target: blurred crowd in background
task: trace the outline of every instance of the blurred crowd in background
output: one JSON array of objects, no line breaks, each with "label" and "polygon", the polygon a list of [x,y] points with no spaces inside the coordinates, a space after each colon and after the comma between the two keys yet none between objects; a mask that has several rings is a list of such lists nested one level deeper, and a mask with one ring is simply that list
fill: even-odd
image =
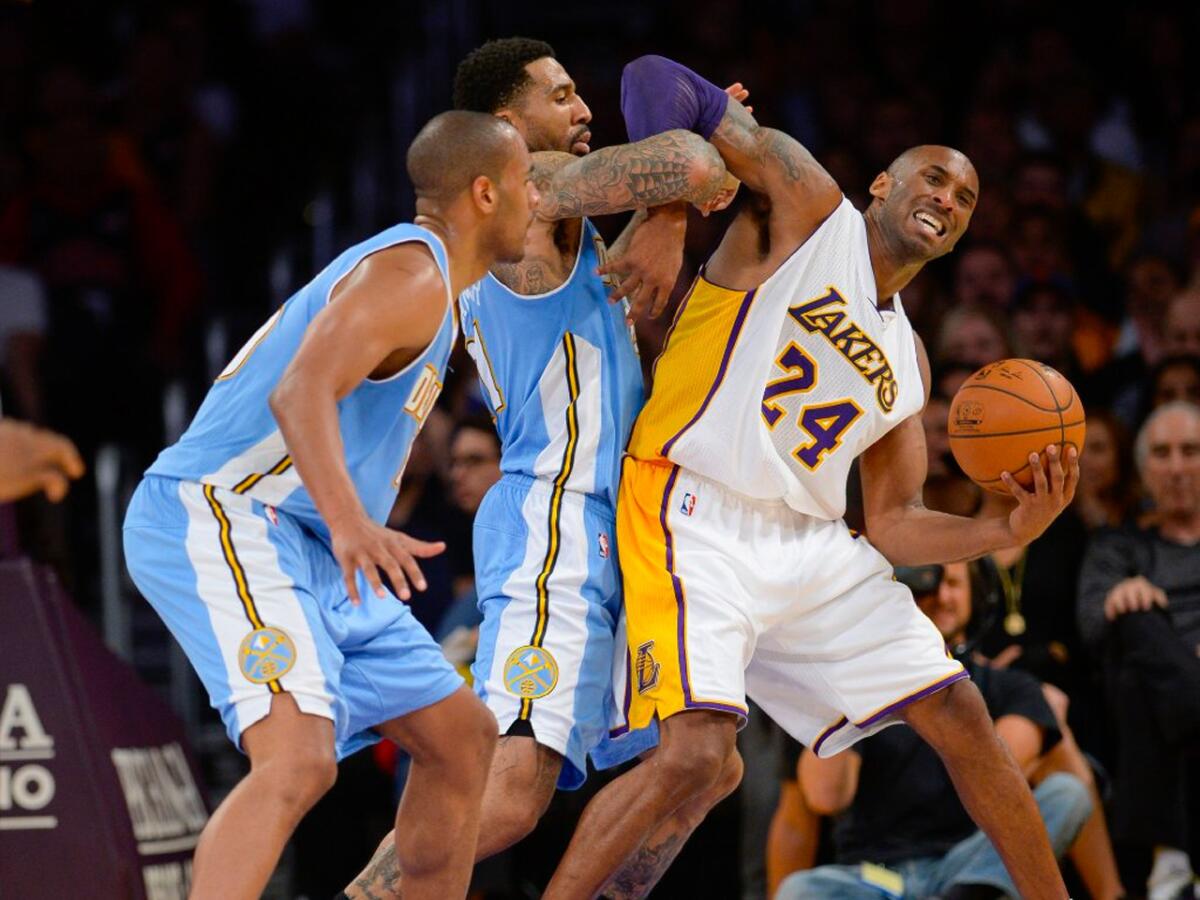
[{"label": "blurred crowd in background", "polygon": [[[719,84],[745,83],[758,120],[801,139],[861,209],[872,177],[909,145],[946,142],[966,152],[979,172],[982,193],[969,231],[956,252],[925,269],[902,298],[933,359],[932,396],[925,415],[929,454],[928,507],[986,516],[996,505],[957,470],[945,431],[951,397],[977,367],[1013,355],[1048,362],[1076,385],[1089,418],[1077,501],[1030,549],[974,563],[970,653],[1049,683],[1105,802],[1124,889],[1136,897],[1151,874],[1200,862],[1200,506],[1200,198],[1200,86],[1190,56],[1200,44],[1200,6],[1146,3],[1086,15],[1068,6],[1004,0],[971,10],[939,0],[606,2],[556,5],[478,0],[378,4],[301,0],[171,0],[0,4],[0,397],[4,413],[69,435],[92,468],[60,507],[33,499],[10,509],[10,545],[55,567],[79,605],[100,620],[102,526],[94,462],[102,447],[117,448],[125,486],[179,433],[213,376],[264,317],[345,246],[413,213],[402,160],[408,142],[428,116],[447,107],[456,61],[487,38],[519,33],[551,42],[592,111],[596,145],[625,141],[617,99],[622,64],[648,51],[676,57]],[[457,663],[470,663],[473,627],[471,516],[498,473],[499,449],[467,356],[457,353],[442,399],[414,449],[390,523],[418,537],[446,539],[449,551],[424,567],[431,587],[412,606]],[[813,810],[779,807],[770,844],[766,833],[781,792],[795,802],[796,752],[761,719],[743,733],[748,782],[703,825],[659,890],[670,897],[703,879],[712,896],[764,896],[766,873],[836,858]],[[340,888],[386,831],[400,761],[385,748],[346,763],[342,780],[297,835],[279,896],[325,896]],[[563,796],[531,839],[481,871],[481,890],[497,897],[533,896],[558,857],[586,795]],[[728,222],[728,214],[690,220],[684,266],[668,313],[637,325],[647,377],[675,306]],[[201,743],[218,792],[234,751]],[[816,824],[813,852],[783,849],[779,837]],[[620,219],[597,223],[611,239]]]}]

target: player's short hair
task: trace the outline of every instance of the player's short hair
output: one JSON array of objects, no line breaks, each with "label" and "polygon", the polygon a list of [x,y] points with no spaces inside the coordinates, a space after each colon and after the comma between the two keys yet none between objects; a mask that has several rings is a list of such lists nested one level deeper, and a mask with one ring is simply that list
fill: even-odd
[{"label": "player's short hair", "polygon": [[533,81],[524,67],[529,63],[545,57],[556,57],[552,46],[543,41],[521,37],[509,37],[489,41],[469,53],[457,67],[453,90],[453,105],[455,109],[466,110],[491,114],[511,103]]},{"label": "player's short hair", "polygon": [[406,159],[407,172],[418,197],[446,200],[453,197],[469,187],[480,174],[499,182],[501,173],[516,148],[524,145],[515,129],[503,120],[489,114],[458,110],[452,110],[437,114],[423,127],[409,147]]}]

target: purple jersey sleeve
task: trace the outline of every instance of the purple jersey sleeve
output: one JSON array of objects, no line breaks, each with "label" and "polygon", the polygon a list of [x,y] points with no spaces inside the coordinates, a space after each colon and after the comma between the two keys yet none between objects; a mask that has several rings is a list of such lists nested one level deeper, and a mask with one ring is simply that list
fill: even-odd
[{"label": "purple jersey sleeve", "polygon": [[695,132],[708,139],[716,128],[725,112],[729,96],[725,92],[686,67],[662,56],[646,55],[635,60],[624,67],[621,85],[621,107],[631,142],[672,129],[683,129]]}]

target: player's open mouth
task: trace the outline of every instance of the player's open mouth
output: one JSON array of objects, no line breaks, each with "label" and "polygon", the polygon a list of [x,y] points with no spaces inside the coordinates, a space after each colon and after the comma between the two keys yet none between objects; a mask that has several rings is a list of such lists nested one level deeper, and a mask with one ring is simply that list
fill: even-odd
[{"label": "player's open mouth", "polygon": [[930,214],[924,211],[918,211],[913,214],[914,219],[925,228],[935,235],[941,237],[946,233],[946,225],[942,222]]}]

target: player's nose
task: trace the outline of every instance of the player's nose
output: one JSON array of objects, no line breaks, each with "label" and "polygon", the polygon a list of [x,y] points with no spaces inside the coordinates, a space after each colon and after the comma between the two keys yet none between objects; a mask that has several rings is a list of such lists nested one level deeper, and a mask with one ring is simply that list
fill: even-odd
[{"label": "player's nose", "polygon": [[580,97],[576,96],[576,101],[577,107],[574,122],[581,124],[587,124],[591,122],[592,115],[588,106]]}]

